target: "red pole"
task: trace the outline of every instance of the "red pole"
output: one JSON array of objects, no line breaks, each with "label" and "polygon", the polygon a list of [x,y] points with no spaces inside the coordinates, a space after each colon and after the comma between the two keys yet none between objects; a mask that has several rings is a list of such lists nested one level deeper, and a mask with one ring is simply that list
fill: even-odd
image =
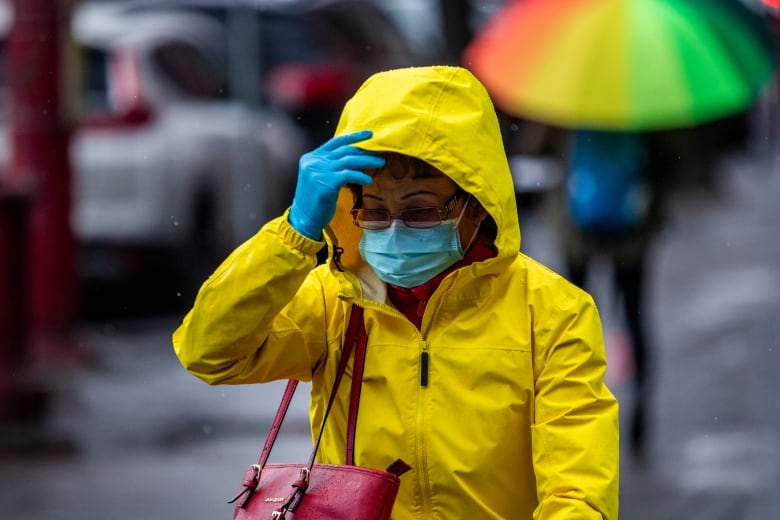
[{"label": "red pole", "polygon": [[25,180],[33,185],[33,196],[29,210],[27,290],[30,347],[33,360],[48,362],[52,355],[68,354],[72,326],[75,321],[76,303],[75,246],[70,223],[71,199],[71,175],[69,163],[70,124],[67,120],[64,56],[69,28],[69,5],[61,0],[13,0],[14,22],[8,42],[8,69],[11,115],[10,133],[11,156],[9,177],[13,180]]},{"label": "red pole", "polygon": [[20,419],[20,396],[27,391],[23,370],[26,363],[27,328],[27,318],[24,286],[26,263],[26,220],[30,193],[21,186],[14,186],[9,181],[0,182],[0,262],[0,421]]}]

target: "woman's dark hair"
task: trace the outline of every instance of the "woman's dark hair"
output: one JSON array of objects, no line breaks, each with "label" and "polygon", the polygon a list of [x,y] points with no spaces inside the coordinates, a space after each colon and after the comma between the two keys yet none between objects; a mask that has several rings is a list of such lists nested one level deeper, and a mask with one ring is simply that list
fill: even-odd
[{"label": "woman's dark hair", "polygon": [[[383,171],[388,171],[392,175],[394,179],[401,179],[409,175],[414,179],[445,176],[445,174],[425,161],[411,156],[393,152],[385,152],[381,154],[385,160],[385,166],[375,169],[368,169],[365,173],[372,177]],[[362,202],[362,188],[358,185],[348,185],[352,192],[355,207],[359,207]]]},{"label": "woman's dark hair", "polygon": [[485,218],[480,225],[480,233],[491,240],[491,242],[495,242],[497,235],[498,230],[497,225],[491,215],[487,214],[486,218]]}]

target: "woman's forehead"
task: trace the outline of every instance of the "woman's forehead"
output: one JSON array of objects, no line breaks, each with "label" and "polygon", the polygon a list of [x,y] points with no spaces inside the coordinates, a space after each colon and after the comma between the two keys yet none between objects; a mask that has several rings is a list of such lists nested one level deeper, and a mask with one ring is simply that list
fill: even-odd
[{"label": "woman's forehead", "polygon": [[363,187],[364,194],[374,194],[379,195],[389,193],[395,194],[414,193],[418,192],[422,194],[428,193],[445,196],[451,196],[452,192],[457,186],[455,182],[445,175],[440,173],[433,175],[420,176],[416,177],[410,175],[400,176],[394,176],[391,171],[380,171],[375,175],[372,183]]}]

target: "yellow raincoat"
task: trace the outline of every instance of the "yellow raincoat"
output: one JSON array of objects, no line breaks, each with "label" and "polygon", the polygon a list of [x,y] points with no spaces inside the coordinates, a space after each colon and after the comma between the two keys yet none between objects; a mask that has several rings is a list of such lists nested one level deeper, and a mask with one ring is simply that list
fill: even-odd
[{"label": "yellow raincoat", "polygon": [[[315,254],[324,244],[298,234],[283,216],[273,220],[231,254],[203,285],[193,307],[174,334],[174,348],[184,367],[210,384],[259,383],[288,377],[312,382],[310,415],[314,430],[318,428],[337,364],[352,303],[364,306],[368,345],[354,457],[357,464],[382,469],[400,457],[415,468],[403,476],[393,519],[616,519],[618,507],[618,405],[603,381],[606,364],[600,319],[591,297],[519,251],[520,237],[514,191],[493,106],[485,90],[467,70],[455,67],[421,67],[379,73],[368,80],[346,105],[335,134],[371,129],[374,136],[357,147],[408,154],[431,163],[479,200],[497,223],[497,257],[458,269],[446,277],[428,303],[419,331],[389,303],[384,285],[362,261],[356,247],[362,231],[350,222],[351,195],[343,188],[327,238],[331,252],[328,264],[316,266]],[[345,463],[345,430],[350,374],[349,368],[324,434],[318,459],[328,463]],[[428,383],[420,386],[422,352],[429,355]],[[344,250],[339,259],[332,256],[337,247]]]}]

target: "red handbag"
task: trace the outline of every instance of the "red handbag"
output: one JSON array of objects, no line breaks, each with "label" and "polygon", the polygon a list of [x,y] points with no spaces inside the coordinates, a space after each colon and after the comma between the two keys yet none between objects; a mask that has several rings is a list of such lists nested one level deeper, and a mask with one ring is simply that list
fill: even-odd
[{"label": "red handbag", "polygon": [[[248,467],[243,482],[243,488],[229,503],[236,502],[233,520],[261,520],[293,518],[297,520],[331,519],[348,520],[389,520],[399,487],[399,476],[412,468],[399,459],[384,471],[354,465],[354,438],[367,339],[363,323],[361,307],[353,306],[341,359],[321,425],[307,464],[266,464],[297,384],[296,380],[289,381],[264,445],[259,462]],[[350,355],[355,343],[356,347],[348,419],[346,465],[314,464],[324,428]]]}]

